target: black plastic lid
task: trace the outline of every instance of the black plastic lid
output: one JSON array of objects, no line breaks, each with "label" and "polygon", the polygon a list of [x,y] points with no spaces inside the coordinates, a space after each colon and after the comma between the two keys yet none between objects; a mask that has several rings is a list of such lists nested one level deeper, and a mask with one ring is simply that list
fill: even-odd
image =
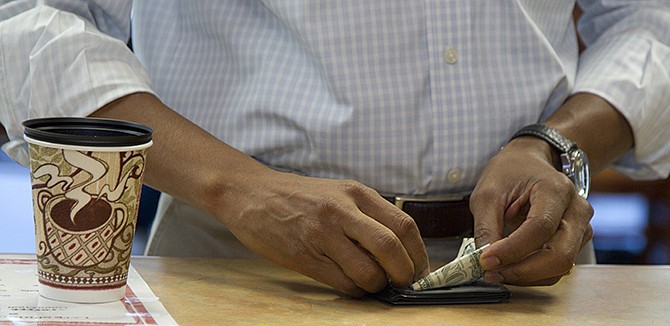
[{"label": "black plastic lid", "polygon": [[23,122],[24,130],[24,134],[31,139],[59,144],[82,146],[109,147],[128,146],[142,145],[148,143],[152,138],[152,129],[144,125],[125,121],[108,119],[68,117],[69,118],[42,118],[27,120]]}]

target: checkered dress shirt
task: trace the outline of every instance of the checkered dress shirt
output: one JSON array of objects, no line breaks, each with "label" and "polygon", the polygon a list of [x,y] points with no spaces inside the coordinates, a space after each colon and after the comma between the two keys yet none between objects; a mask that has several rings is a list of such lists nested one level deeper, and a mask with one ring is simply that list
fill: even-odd
[{"label": "checkered dress shirt", "polygon": [[[631,123],[637,147],[617,164],[622,171],[639,178],[665,177],[670,169],[670,1],[582,1],[585,14],[577,27],[588,49],[579,56],[573,14],[574,0],[419,1],[313,0],[169,1],[165,0],[101,1],[42,0],[32,9],[34,1],[10,1],[0,6],[0,95],[0,119],[12,140],[2,148],[25,164],[26,154],[20,122],[26,118],[57,115],[87,115],[105,103],[131,92],[148,91],[157,94],[165,103],[218,138],[272,166],[314,176],[356,179],[386,193],[437,193],[472,189],[488,159],[522,126],[547,118],[571,93],[594,92],[614,104]],[[133,54],[125,44],[132,33]]]}]

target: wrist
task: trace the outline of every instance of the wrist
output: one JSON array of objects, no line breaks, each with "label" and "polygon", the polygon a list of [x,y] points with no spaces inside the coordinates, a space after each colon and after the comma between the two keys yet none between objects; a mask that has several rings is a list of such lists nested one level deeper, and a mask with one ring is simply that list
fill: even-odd
[{"label": "wrist", "polygon": [[572,141],[564,136],[557,130],[547,125],[538,123],[526,126],[518,131],[512,136],[512,140],[521,137],[532,137],[542,141],[549,145],[552,150],[552,161],[555,161],[555,154],[558,153],[558,170],[565,174],[575,185],[575,189],[579,195],[585,198],[588,196],[590,185],[590,170],[586,154]]},{"label": "wrist", "polygon": [[522,136],[511,139],[503,148],[503,150],[516,150],[531,154],[548,163],[557,168],[560,161],[559,153],[554,149],[545,141],[536,137],[526,136]]},{"label": "wrist", "polygon": [[572,96],[555,112],[544,123],[560,131],[563,135],[579,145],[579,148],[588,154],[591,169],[597,171],[605,167],[625,153],[633,147],[634,141],[632,130],[626,118],[612,105],[604,99],[594,94],[580,93]]},{"label": "wrist", "polygon": [[267,181],[276,177],[272,174],[279,173],[268,168],[250,157],[242,154],[237,157],[234,161],[230,161],[224,166],[214,164],[208,167],[203,177],[199,178],[202,188],[199,192],[199,197],[193,199],[200,201],[197,205],[202,207],[226,225],[235,222],[245,208],[257,206],[249,201],[257,200],[253,196],[266,187]]}]

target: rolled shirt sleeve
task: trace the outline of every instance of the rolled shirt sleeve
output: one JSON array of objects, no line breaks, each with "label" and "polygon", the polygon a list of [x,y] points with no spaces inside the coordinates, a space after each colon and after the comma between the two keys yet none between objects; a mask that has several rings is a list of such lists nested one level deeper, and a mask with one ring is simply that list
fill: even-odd
[{"label": "rolled shirt sleeve", "polygon": [[54,116],[86,116],[108,103],[125,95],[138,92],[153,92],[150,81],[144,69],[127,45],[130,14],[130,2],[118,1],[117,7],[106,9],[93,3],[67,1],[53,1],[54,5],[63,5],[62,10],[46,5],[39,5],[34,7],[22,6],[20,2],[0,6],[0,96],[0,121],[6,129],[10,140],[2,146],[3,150],[22,165],[28,165],[28,153],[23,137],[22,121],[32,118]]},{"label": "rolled shirt sleeve", "polygon": [[670,170],[670,100],[670,1],[644,1],[636,0],[620,1],[582,1],[581,5],[584,13],[578,25],[579,32],[586,45],[586,49],[580,58],[574,93],[587,92],[601,96],[615,106],[628,121],[632,128],[635,140],[635,148],[614,164],[614,168],[636,179],[651,179],[667,177]]}]

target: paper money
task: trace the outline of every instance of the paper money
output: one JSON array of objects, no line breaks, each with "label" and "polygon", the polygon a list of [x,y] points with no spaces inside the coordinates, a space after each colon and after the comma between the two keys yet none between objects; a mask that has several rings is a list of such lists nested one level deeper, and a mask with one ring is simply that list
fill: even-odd
[{"label": "paper money", "polygon": [[456,257],[457,258],[459,258],[467,254],[474,252],[476,249],[474,238],[463,238],[462,241],[459,251]]},{"label": "paper money", "polygon": [[442,287],[454,286],[474,282],[483,276],[484,270],[479,263],[479,259],[483,251],[489,244],[477,249],[473,238],[463,239],[457,258],[449,263],[436,270],[425,277],[415,282],[411,286],[414,291],[418,291]]}]

